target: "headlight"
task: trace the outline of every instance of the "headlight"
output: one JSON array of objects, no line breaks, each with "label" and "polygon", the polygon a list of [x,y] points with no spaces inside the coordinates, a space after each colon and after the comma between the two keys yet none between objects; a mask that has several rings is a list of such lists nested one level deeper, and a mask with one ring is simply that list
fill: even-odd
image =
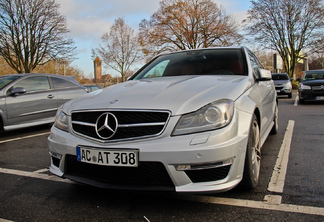
[{"label": "headlight", "polygon": [[67,116],[63,111],[61,107],[60,107],[57,112],[55,120],[54,126],[64,131],[68,131],[68,120]]},{"label": "headlight", "polygon": [[178,122],[172,134],[173,135],[178,135],[194,133],[205,131],[218,129],[227,126],[231,122],[234,112],[234,103],[232,100],[225,99],[219,100],[209,104],[203,107],[195,112],[183,115]]},{"label": "headlight", "polygon": [[301,83],[299,87],[301,87],[299,88],[303,90],[307,89],[311,89],[311,87],[307,85],[305,85]]},{"label": "headlight", "polygon": [[289,89],[293,87],[292,86],[291,82],[287,82],[289,83],[286,83],[284,87],[285,89]]}]

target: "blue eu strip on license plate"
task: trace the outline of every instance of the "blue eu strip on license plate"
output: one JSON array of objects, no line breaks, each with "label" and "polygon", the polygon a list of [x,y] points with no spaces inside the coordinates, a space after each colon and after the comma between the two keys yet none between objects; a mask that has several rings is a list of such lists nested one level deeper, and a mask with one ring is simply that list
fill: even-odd
[{"label": "blue eu strip on license plate", "polygon": [[77,160],[80,161],[81,161],[81,154],[80,147],[77,147],[77,151],[76,149],[77,155]]},{"label": "blue eu strip on license plate", "polygon": [[76,149],[76,153],[77,159],[78,161],[93,164],[111,166],[137,167],[138,165],[138,157],[139,151],[137,150],[132,149],[128,150],[124,149],[123,150],[115,149],[101,149],[89,147],[78,146]]},{"label": "blue eu strip on license plate", "polygon": [[324,100],[324,96],[318,96],[314,98],[317,100]]}]

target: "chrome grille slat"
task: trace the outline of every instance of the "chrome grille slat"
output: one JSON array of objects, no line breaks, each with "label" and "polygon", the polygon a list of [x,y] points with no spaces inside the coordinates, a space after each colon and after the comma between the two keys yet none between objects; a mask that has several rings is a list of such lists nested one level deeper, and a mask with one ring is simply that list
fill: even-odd
[{"label": "chrome grille slat", "polygon": [[312,86],[312,90],[319,90],[324,91],[324,86]]},{"label": "chrome grille slat", "polygon": [[144,124],[146,123],[132,124],[120,124],[119,127],[132,127],[147,126],[157,126],[161,125],[160,126],[165,124],[165,122],[159,122],[155,123],[150,123]]},{"label": "chrome grille slat", "polygon": [[72,121],[72,124],[77,124],[86,126],[90,126],[95,127],[95,124],[91,123],[76,121]]}]

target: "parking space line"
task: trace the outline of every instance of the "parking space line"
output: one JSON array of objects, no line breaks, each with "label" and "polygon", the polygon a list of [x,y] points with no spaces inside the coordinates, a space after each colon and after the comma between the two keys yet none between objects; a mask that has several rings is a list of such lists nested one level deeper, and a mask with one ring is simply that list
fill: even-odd
[{"label": "parking space line", "polygon": [[[237,199],[216,197],[208,196],[174,193],[176,194],[160,195],[156,195],[165,198],[169,198],[188,201],[206,203],[231,206],[240,207],[244,207],[258,209],[279,211],[284,212],[298,213],[324,216],[324,208],[318,207],[306,206],[286,204],[281,204],[280,201],[258,201]],[[71,183],[75,183],[67,179],[62,179],[58,177],[44,174],[37,172],[42,172],[46,171],[42,169],[32,172],[22,171],[10,169],[0,168],[0,173],[10,174],[41,179],[53,181],[58,182]]]},{"label": "parking space line", "polygon": [[[49,175],[41,173],[39,172],[46,172],[43,170],[38,170],[33,172],[16,170],[12,169],[0,168],[0,173],[10,174],[20,176],[35,178],[40,179],[53,181],[60,182],[69,183],[73,183],[73,182],[67,179],[63,179],[53,175]],[[47,170],[48,172],[48,169]]]},{"label": "parking space line", "polygon": [[265,201],[261,202],[261,201],[246,200],[238,199],[224,198],[207,196],[193,195],[173,195],[175,199],[178,199],[190,201],[206,203],[224,205],[228,205],[238,207],[243,207],[259,209],[267,210],[271,210],[285,212],[298,213],[324,216],[324,208],[319,207],[303,206],[299,205],[283,204],[278,204],[268,203]]},{"label": "parking space line", "polygon": [[16,141],[24,139],[36,137],[46,135],[51,133],[49,132],[45,132],[47,133],[43,133],[31,135],[23,137],[19,137],[17,138],[11,139],[0,141],[0,144],[10,142]]},{"label": "parking space line", "polygon": [[43,173],[49,171],[47,168],[43,168],[45,169],[40,169],[33,172],[35,173]]},{"label": "parking space line", "polygon": [[297,95],[294,103],[294,106],[298,106],[299,97],[298,93]]},{"label": "parking space line", "polygon": [[293,120],[289,120],[282,144],[277,158],[276,165],[275,165],[271,179],[268,185],[268,191],[272,192],[281,193],[283,192],[288,163],[289,157],[290,148],[293,134],[294,125],[295,121]]},{"label": "parking space line", "polygon": [[12,222],[12,221],[0,218],[0,222]]}]

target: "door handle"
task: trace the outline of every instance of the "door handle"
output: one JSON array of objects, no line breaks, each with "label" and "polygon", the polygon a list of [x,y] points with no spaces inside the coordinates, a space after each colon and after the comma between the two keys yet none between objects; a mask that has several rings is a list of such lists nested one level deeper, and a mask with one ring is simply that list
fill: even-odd
[{"label": "door handle", "polygon": [[50,99],[54,98],[55,97],[51,94],[46,97]]}]

